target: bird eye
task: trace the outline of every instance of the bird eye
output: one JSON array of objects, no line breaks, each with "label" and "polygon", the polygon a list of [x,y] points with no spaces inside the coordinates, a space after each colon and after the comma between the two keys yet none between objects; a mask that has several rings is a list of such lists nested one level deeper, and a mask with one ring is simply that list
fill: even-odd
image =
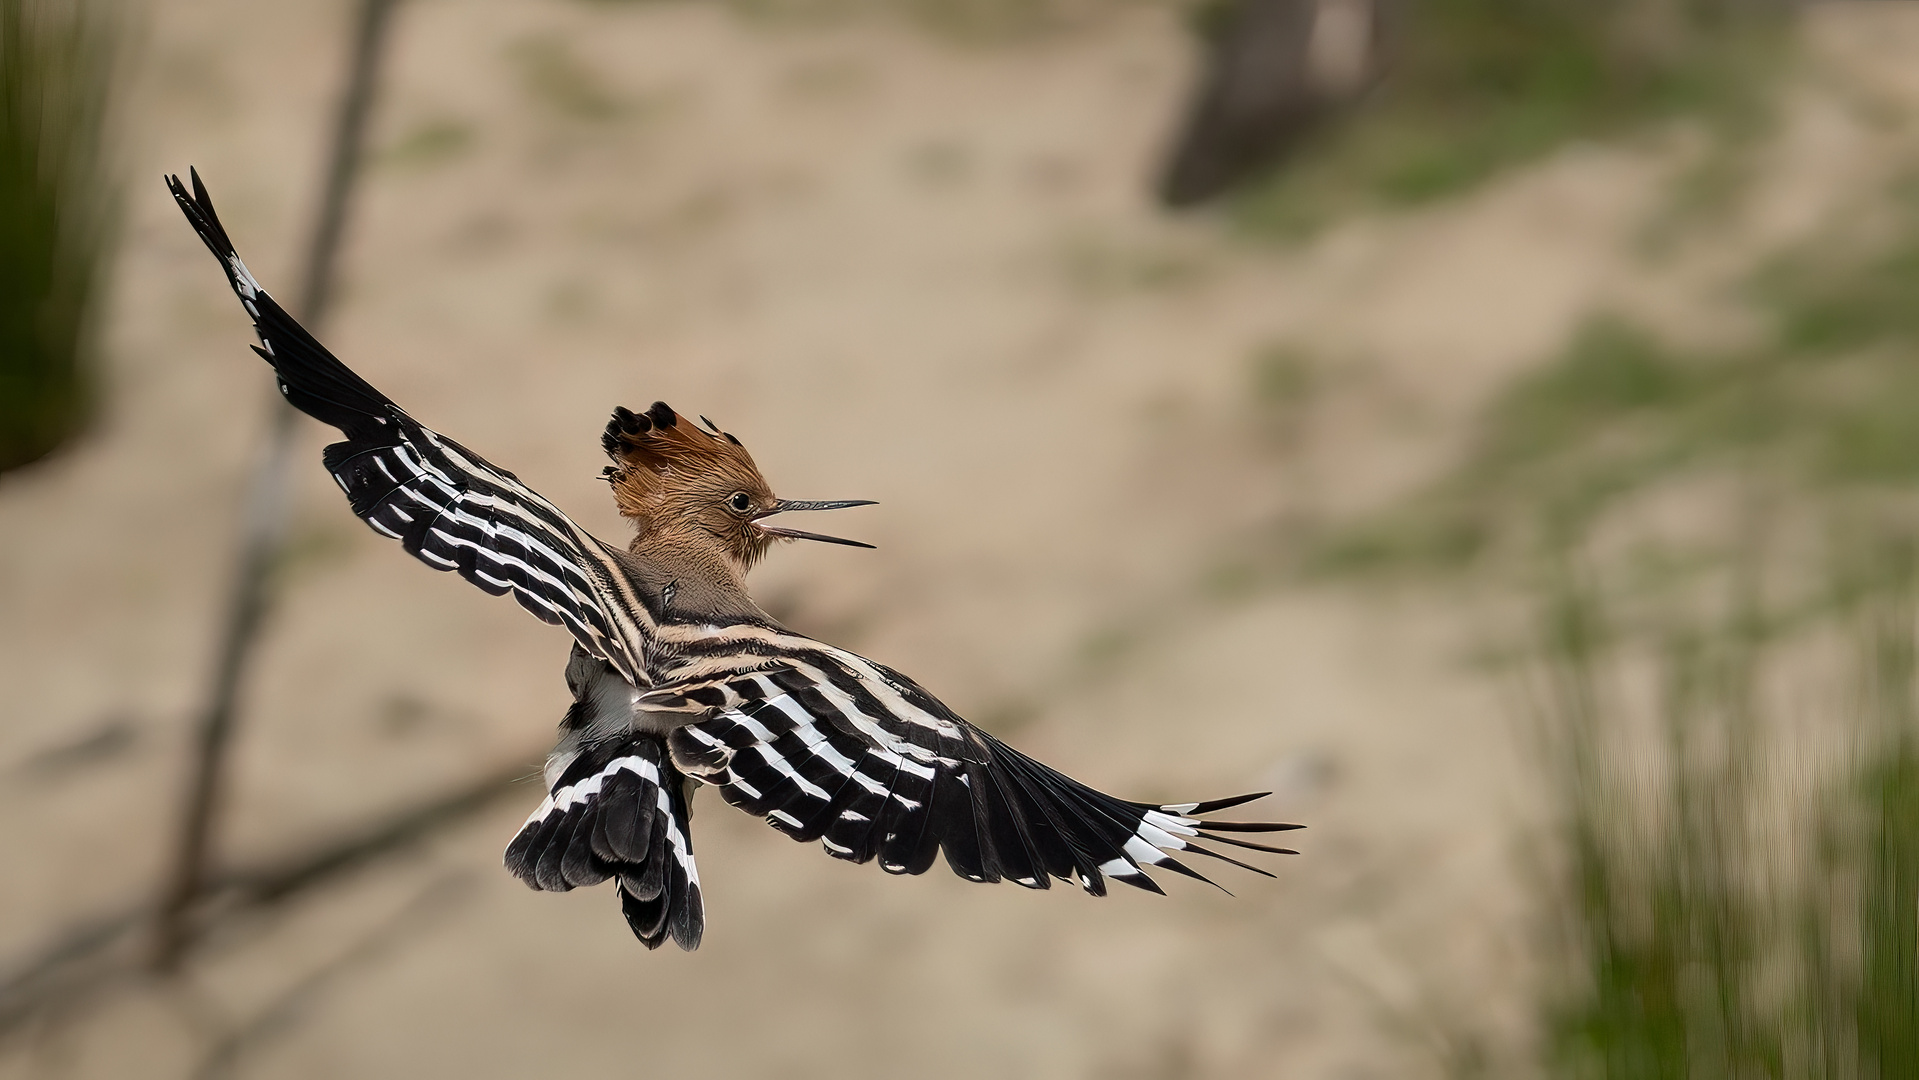
[{"label": "bird eye", "polygon": [[752,500],[749,494],[743,491],[732,494],[727,501],[727,505],[736,513],[745,514],[752,508]]}]

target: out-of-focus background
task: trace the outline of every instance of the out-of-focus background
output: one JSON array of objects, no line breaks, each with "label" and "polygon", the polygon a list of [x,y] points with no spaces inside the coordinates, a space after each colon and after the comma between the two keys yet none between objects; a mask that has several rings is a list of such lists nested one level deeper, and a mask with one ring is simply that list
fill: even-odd
[{"label": "out-of-focus background", "polygon": [[604,537],[624,535],[597,474],[607,411],[663,399],[739,434],[782,495],[880,500],[835,524],[879,549],[783,548],[753,578],[757,597],[788,624],[904,669],[987,730],[1101,788],[1156,802],[1271,788],[1264,815],[1310,825],[1271,881],[1223,868],[1232,896],[1174,878],[1170,897],[1039,894],[840,864],[704,796],[695,817],[710,929],[697,954],[641,949],[607,889],[536,895],[498,866],[565,702],[562,632],[413,561],[354,520],[317,462],[328,431],[301,419],[285,512],[181,956],[155,971],[153,914],[171,865],[275,398],[238,306],[158,180],[197,165],[257,277],[284,298],[300,285],[362,3],[0,1],[0,1059],[0,1077],[774,1076],[789,1077],[1899,1077],[1919,1066],[1919,517],[1919,5],[1716,0],[1235,0],[401,0],[390,13],[323,340],[418,417],[509,468]]}]

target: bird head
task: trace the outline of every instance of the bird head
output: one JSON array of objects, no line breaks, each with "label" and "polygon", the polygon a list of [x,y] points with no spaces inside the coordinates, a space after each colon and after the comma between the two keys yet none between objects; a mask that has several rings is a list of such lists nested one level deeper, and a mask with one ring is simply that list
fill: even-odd
[{"label": "bird head", "polygon": [[685,419],[663,402],[656,402],[642,413],[616,407],[602,437],[603,448],[614,463],[601,474],[612,486],[620,514],[636,521],[642,540],[716,547],[744,574],[779,540],[804,539],[868,548],[873,545],[769,524],[765,519],[784,512],[834,509],[872,504],[870,500],[801,501],[776,498],[741,442],[702,417],[702,427]]}]

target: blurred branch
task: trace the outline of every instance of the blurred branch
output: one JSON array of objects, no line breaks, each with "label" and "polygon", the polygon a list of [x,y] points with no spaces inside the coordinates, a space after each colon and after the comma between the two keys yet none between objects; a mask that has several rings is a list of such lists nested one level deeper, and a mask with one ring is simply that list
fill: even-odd
[{"label": "blurred branch", "polygon": [[225,873],[213,883],[214,891],[232,894],[249,907],[273,905],[331,879],[350,872],[411,845],[482,810],[501,797],[519,790],[519,782],[539,774],[521,759],[494,769],[439,797],[330,840],[294,857]]},{"label": "blurred branch", "polygon": [[[261,457],[243,527],[241,549],[207,705],[198,734],[192,775],[188,785],[173,857],[156,914],[153,963],[158,971],[176,966],[192,935],[188,922],[205,886],[210,838],[224,784],[228,751],[237,722],[237,694],[255,648],[267,603],[267,574],[283,535],[288,472],[294,433],[294,410],[276,397],[268,444]],[[296,311],[309,328],[318,330],[330,308],[337,258],[375,92],[379,62],[397,0],[362,0],[347,85],[336,119],[326,181],[310,245]]]},{"label": "blurred branch", "polygon": [[[533,773],[521,758],[489,770],[435,798],[323,840],[301,852],[280,860],[206,875],[199,903],[217,907],[229,917],[245,913],[268,914],[299,896],[412,847],[478,813],[503,796],[520,791],[520,782]],[[33,1019],[143,973],[143,966],[128,946],[154,915],[150,903],[141,901],[69,926],[0,979],[0,1038]]]},{"label": "blurred branch", "polygon": [[241,1057],[292,1028],[306,1011],[329,989],[355,969],[377,958],[428,915],[441,913],[460,898],[471,877],[467,872],[455,871],[437,877],[406,902],[404,906],[336,956],[305,976],[213,1046],[194,1075],[201,1080],[214,1080],[235,1075]]}]

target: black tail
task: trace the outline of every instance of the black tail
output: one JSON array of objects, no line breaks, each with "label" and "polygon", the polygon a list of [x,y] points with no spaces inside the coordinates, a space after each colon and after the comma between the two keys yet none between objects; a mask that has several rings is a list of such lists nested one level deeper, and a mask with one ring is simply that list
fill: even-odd
[{"label": "black tail", "polygon": [[[657,948],[668,935],[685,951],[697,949],[704,930],[703,904],[691,848],[690,815],[687,781],[675,773],[675,780],[661,789],[665,799],[659,809],[665,814],[655,829],[657,847],[649,854],[647,865],[636,882],[631,867],[621,870],[619,889],[623,913],[631,930],[647,948]],[[669,761],[662,744],[656,742],[663,762]]]},{"label": "black tail", "polygon": [[704,927],[701,893],[691,843],[690,814],[685,777],[674,768],[661,740],[654,735],[636,734],[609,739],[577,751],[553,780],[550,795],[527,821],[505,852],[505,866],[534,889],[564,891],[617,878],[625,916],[634,933],[648,948],[657,948],[669,937],[685,950],[696,949]]},{"label": "black tail", "polygon": [[169,190],[204,243],[220,261],[233,288],[252,319],[262,345],[254,349],[275,369],[281,390],[291,404],[315,418],[341,429],[352,440],[384,445],[394,441],[387,429],[398,406],[339,361],[260,287],[237,254],[196,171],[190,170],[191,194],[175,175],[165,177]]}]

